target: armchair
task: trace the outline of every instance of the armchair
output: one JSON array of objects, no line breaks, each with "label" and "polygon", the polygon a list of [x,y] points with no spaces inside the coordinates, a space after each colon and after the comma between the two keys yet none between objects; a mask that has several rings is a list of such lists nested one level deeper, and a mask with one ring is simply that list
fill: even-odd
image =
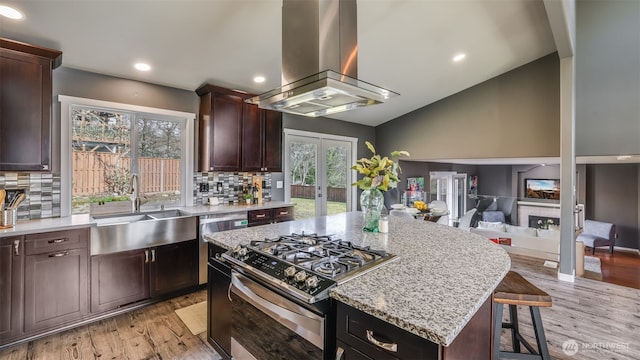
[{"label": "armchair", "polygon": [[613,251],[616,233],[616,228],[615,224],[602,222],[593,220],[585,220],[584,223],[583,232],[577,237],[576,241],[582,241],[584,245],[590,247],[592,255],[595,254],[595,247],[609,246],[611,254]]}]

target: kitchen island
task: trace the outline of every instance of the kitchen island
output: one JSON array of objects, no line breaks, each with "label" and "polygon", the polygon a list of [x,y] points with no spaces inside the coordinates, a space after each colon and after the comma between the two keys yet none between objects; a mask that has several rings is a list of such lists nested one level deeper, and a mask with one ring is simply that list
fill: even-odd
[{"label": "kitchen island", "polygon": [[207,240],[216,245],[229,249],[252,240],[261,240],[291,233],[307,233],[330,234],[359,246],[366,246],[396,255],[394,259],[359,276],[336,286],[329,292],[332,298],[357,310],[443,347],[449,347],[481,308],[490,313],[491,294],[510,268],[510,259],[506,251],[484,238],[458,229],[423,221],[391,216],[388,234],[362,232],[363,214],[358,212],[349,213],[218,233],[208,236]]}]

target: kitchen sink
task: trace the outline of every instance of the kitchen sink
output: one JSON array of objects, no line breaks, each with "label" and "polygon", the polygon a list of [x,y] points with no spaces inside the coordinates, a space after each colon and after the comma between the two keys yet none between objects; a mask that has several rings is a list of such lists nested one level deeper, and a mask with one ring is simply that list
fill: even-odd
[{"label": "kitchen sink", "polygon": [[197,238],[197,218],[178,210],[167,210],[145,213],[135,213],[93,216],[92,218],[96,225],[91,227],[90,249],[91,255],[98,255],[124,251],[148,248],[178,242],[192,240]]},{"label": "kitchen sink", "polygon": [[92,216],[93,221],[99,226],[106,225],[111,225],[128,223],[140,221],[145,220],[152,220],[153,218],[147,214],[134,213],[132,214],[126,214],[106,215],[102,215]]}]

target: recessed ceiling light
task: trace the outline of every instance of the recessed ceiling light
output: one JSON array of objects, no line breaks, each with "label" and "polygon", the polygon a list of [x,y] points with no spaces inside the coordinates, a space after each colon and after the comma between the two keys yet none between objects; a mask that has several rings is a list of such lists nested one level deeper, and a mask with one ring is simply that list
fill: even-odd
[{"label": "recessed ceiling light", "polygon": [[266,78],[263,76],[255,76],[253,80],[257,83],[261,83],[265,82]]},{"label": "recessed ceiling light", "polygon": [[458,53],[460,54],[456,54],[453,58],[454,63],[455,62],[459,62],[465,59],[466,58],[466,54],[462,53]]},{"label": "recessed ceiling light", "polygon": [[22,13],[14,8],[8,6],[2,5],[0,5],[0,15],[1,15],[8,18],[16,20],[22,19],[24,16]]},{"label": "recessed ceiling light", "polygon": [[133,66],[138,70],[141,71],[149,71],[151,70],[151,66],[149,64],[143,63],[137,63]]}]

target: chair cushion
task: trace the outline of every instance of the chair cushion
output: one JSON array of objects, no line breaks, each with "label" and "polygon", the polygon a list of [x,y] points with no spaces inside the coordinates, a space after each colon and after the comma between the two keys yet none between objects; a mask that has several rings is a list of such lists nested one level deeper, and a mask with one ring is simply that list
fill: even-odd
[{"label": "chair cushion", "polygon": [[503,212],[499,211],[484,211],[482,214],[482,219],[483,221],[492,222],[499,222],[504,223],[505,221],[505,217]]}]

